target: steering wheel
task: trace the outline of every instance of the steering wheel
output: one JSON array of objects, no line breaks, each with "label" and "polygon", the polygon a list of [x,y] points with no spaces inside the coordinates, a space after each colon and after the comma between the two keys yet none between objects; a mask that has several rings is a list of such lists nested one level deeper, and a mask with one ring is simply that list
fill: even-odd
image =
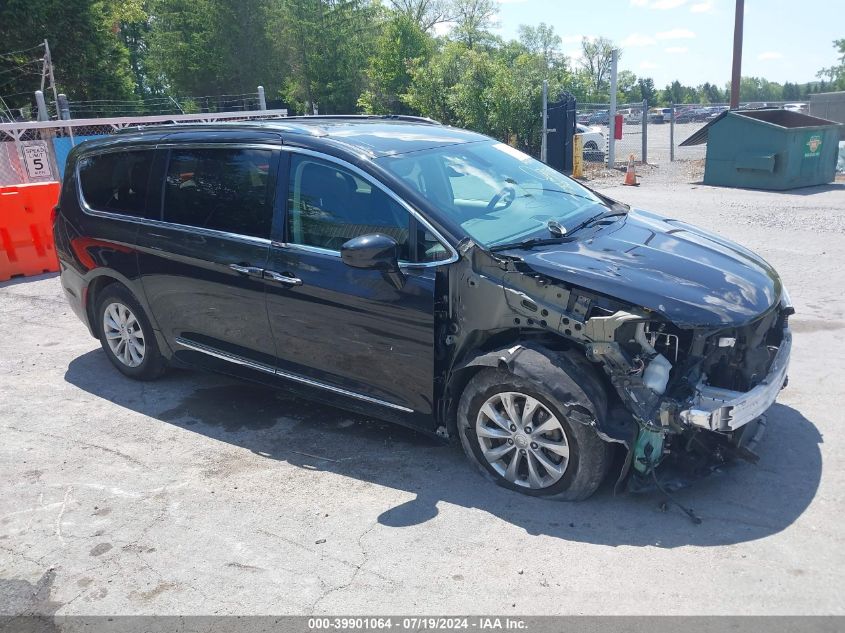
[{"label": "steering wheel", "polygon": [[486,208],[485,212],[488,213],[492,212],[500,202],[505,201],[505,206],[501,209],[506,209],[512,204],[516,197],[516,190],[512,185],[507,185],[497,193],[489,202]]}]

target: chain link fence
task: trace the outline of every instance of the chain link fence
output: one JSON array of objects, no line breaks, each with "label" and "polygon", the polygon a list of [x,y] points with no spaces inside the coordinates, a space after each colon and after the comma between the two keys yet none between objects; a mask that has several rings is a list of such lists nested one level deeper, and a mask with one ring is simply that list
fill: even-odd
[{"label": "chain link fence", "polygon": [[[728,104],[671,104],[667,106],[650,106],[645,102],[617,104],[616,118],[619,123],[611,149],[610,103],[578,103],[576,113],[578,132],[583,135],[585,166],[601,164],[610,167],[624,166],[632,155],[637,163],[655,165],[664,165],[674,161],[690,161],[703,160],[706,155],[706,144],[689,147],[680,147],[680,143],[728,109]],[[740,105],[740,109],[781,108],[806,113],[808,109],[808,103],[788,102],[749,102]]]},{"label": "chain link fence", "polygon": [[[81,101],[68,101],[68,116],[75,118],[103,118],[133,116],[150,116],[172,114],[188,114],[254,111],[261,109],[261,94],[256,92],[235,95],[196,96],[188,97],[171,96],[129,100],[114,100],[108,99]],[[48,104],[48,108],[52,105],[54,115],[55,104]]]}]

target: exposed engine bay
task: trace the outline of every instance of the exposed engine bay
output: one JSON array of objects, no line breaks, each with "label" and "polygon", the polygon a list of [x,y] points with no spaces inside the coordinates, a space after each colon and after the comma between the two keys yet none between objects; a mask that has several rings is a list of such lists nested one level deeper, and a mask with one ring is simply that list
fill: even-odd
[{"label": "exposed engine bay", "polygon": [[[794,311],[785,292],[771,308],[740,325],[673,323],[657,310],[629,304],[539,273],[519,259],[492,255],[469,244],[471,266],[456,267],[449,284],[456,290],[448,312],[448,331],[443,337],[444,355],[456,354],[454,367],[470,364],[512,364],[522,348],[536,346],[563,351],[577,350],[603,380],[607,399],[606,411],[583,411],[581,421],[594,426],[604,440],[625,445],[628,457],[618,482],[626,481],[632,492],[661,486],[654,473],[660,466],[663,486],[674,489],[738,457],[754,462],[758,459],[752,450],[765,426],[762,416],[786,381],[791,340],[787,319]],[[495,347],[499,349],[480,359],[460,359],[461,350]]]}]

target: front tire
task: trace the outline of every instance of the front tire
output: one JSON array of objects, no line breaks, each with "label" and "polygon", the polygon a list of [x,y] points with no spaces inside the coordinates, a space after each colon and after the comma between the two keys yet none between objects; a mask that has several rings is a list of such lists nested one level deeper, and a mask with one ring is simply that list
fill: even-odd
[{"label": "front tire", "polygon": [[500,369],[484,369],[473,377],[466,386],[458,405],[458,431],[463,449],[470,460],[486,478],[503,487],[529,495],[547,497],[563,500],[583,500],[592,495],[602,482],[610,461],[610,450],[591,427],[569,419],[566,414],[567,408],[539,385]]},{"label": "front tire", "polygon": [[123,374],[133,379],[149,381],[158,378],[166,368],[166,363],[160,352],[151,324],[139,303],[131,293],[123,285],[113,284],[103,289],[97,298],[97,306],[95,318],[101,345],[112,364]]}]

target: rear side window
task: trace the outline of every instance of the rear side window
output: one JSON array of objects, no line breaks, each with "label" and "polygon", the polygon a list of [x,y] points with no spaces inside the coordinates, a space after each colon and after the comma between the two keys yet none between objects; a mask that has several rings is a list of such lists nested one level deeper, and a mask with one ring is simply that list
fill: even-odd
[{"label": "rear side window", "polygon": [[79,161],[79,175],[83,197],[88,206],[95,210],[112,212],[132,216],[143,217],[145,213],[150,174],[154,153],[150,150],[115,152],[86,157]]},{"label": "rear side window", "polygon": [[165,181],[163,221],[261,238],[269,238],[272,224],[273,193],[270,182],[278,154],[272,150],[215,148],[211,149],[175,149],[171,151]]}]

